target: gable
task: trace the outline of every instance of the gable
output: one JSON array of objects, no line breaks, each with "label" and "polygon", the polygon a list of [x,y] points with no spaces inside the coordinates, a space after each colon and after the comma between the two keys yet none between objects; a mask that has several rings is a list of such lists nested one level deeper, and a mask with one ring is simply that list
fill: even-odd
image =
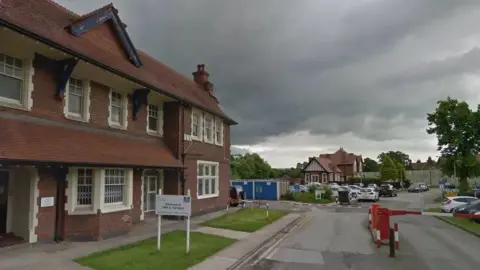
[{"label": "gable", "polygon": [[142,63],[132,42],[126,30],[126,26],[121,21],[118,15],[118,11],[114,8],[112,4],[109,5],[81,17],[75,22],[68,26],[68,28],[71,34],[78,37],[82,36],[89,40],[94,42],[97,45],[115,53],[119,53],[124,56],[133,64],[137,67],[142,66]]},{"label": "gable", "polygon": [[325,169],[320,165],[316,159],[312,159],[307,165],[304,169],[305,172],[312,172],[325,171]]}]

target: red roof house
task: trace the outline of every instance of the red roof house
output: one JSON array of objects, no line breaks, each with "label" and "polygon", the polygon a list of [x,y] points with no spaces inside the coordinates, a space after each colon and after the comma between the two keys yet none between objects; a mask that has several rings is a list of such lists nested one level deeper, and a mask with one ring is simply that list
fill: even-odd
[{"label": "red roof house", "polygon": [[41,240],[99,240],[126,233],[137,223],[155,215],[155,197],[160,188],[164,194],[183,195],[190,189],[192,197],[192,212],[197,213],[212,211],[222,206],[227,200],[229,187],[230,125],[237,124],[221,110],[205,65],[197,65],[192,78],[188,78],[136,48],[120,18],[120,12],[111,4],[84,15],[77,14],[50,0],[0,0],[0,85],[9,87],[0,88],[0,208],[0,240],[7,234],[31,243]]}]

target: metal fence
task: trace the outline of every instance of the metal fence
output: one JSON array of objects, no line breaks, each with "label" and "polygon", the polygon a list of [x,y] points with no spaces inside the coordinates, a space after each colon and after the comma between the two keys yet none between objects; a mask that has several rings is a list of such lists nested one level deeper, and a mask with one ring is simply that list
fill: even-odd
[{"label": "metal fence", "polygon": [[[414,183],[419,183],[419,182],[434,186],[438,186],[440,179],[445,179],[451,183],[458,184],[458,180],[453,177],[444,176],[441,170],[410,170],[405,172],[406,179],[408,179]],[[363,172],[364,176],[367,178],[375,178],[380,176],[380,172]],[[480,177],[475,177],[477,178],[472,178],[468,179],[470,185],[476,184],[480,184]]]}]

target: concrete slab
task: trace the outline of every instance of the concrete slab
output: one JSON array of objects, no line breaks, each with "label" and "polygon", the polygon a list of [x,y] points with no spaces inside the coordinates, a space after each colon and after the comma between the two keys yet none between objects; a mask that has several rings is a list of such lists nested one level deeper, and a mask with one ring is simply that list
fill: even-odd
[{"label": "concrete slab", "polygon": [[244,232],[236,231],[225,229],[216,228],[208,227],[200,227],[197,229],[193,231],[209,234],[216,235],[234,239],[239,240],[245,239],[246,238],[250,236],[250,233]]},{"label": "concrete slab", "polygon": [[283,262],[303,263],[312,264],[323,264],[325,263],[321,252],[308,250],[302,250],[287,248],[279,248],[276,252],[270,259]]}]

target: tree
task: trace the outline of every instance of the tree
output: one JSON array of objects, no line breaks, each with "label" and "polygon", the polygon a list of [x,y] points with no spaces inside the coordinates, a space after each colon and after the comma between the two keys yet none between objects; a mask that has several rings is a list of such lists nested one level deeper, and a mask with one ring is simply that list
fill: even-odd
[{"label": "tree", "polygon": [[378,172],[379,170],[379,166],[378,162],[374,160],[369,158],[365,158],[363,164],[363,171],[366,172]]},{"label": "tree", "polygon": [[396,166],[394,160],[390,158],[391,157],[387,155],[383,157],[383,161],[380,167],[380,179],[383,180],[394,180],[398,179],[398,175]]},{"label": "tree", "polygon": [[393,160],[403,164],[404,167],[408,169],[411,169],[412,160],[410,159],[409,155],[400,151],[387,151],[389,152],[384,152],[378,155],[378,157],[377,157],[381,164],[383,161],[384,157],[388,155]]},{"label": "tree", "polygon": [[478,174],[478,164],[476,156],[479,152],[480,132],[480,117],[479,106],[476,111],[471,110],[469,106],[466,102],[448,97],[446,100],[441,100],[437,102],[438,105],[434,112],[427,114],[428,125],[427,134],[436,134],[438,149],[441,153],[443,160],[441,163],[443,172],[447,175],[451,176],[455,172],[459,180],[459,187],[460,191],[466,191],[469,189],[467,179]]},{"label": "tree", "polygon": [[230,160],[231,178],[234,179],[254,179],[273,178],[278,178],[281,174],[281,170],[275,169],[270,166],[265,160],[255,153],[248,153],[244,155],[239,155],[231,156]]},{"label": "tree", "polygon": [[393,160],[393,161],[395,164],[395,165],[397,172],[397,178],[400,180],[404,180],[406,179],[405,174],[406,174],[405,172],[405,168],[403,164],[399,162]]}]

